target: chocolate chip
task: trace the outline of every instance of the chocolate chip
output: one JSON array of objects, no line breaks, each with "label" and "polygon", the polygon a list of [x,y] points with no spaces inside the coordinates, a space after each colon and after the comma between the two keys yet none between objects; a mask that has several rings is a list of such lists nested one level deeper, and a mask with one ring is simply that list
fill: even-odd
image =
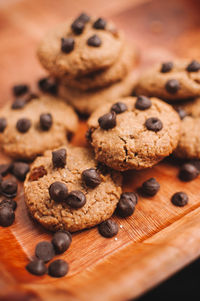
[{"label": "chocolate chip", "polygon": [[149,179],[142,184],[142,193],[147,196],[152,196],[156,195],[156,194],[160,189],[160,185],[156,180],[155,178],[151,178]]},{"label": "chocolate chip", "polygon": [[17,206],[17,204],[15,200],[11,199],[4,199],[0,201],[0,206],[9,206],[14,212],[16,210]]},{"label": "chocolate chip", "polygon": [[12,164],[0,164],[0,175],[5,176],[10,172],[12,168]]},{"label": "chocolate chip", "polygon": [[170,79],[172,80],[168,80],[165,85],[165,88],[168,93],[172,94],[176,94],[177,92],[180,88],[180,86],[179,81],[175,79]]},{"label": "chocolate chip", "polygon": [[18,180],[23,181],[25,180],[26,175],[29,171],[30,169],[28,164],[24,162],[15,162],[14,164],[13,162],[12,172],[13,174]]},{"label": "chocolate chip", "polygon": [[122,194],[119,201],[117,205],[116,212],[120,217],[124,218],[128,217],[132,215],[135,209],[135,205],[137,204],[137,195],[135,193],[131,192],[125,192],[127,193],[122,193]]},{"label": "chocolate chip", "polygon": [[98,186],[101,182],[101,178],[99,174],[95,168],[89,168],[91,169],[84,170],[82,173],[82,178],[85,183],[88,187],[94,188]]},{"label": "chocolate chip", "polygon": [[96,35],[91,36],[87,41],[87,43],[89,46],[96,47],[100,47],[102,43],[100,38]]},{"label": "chocolate chip", "polygon": [[74,48],[75,42],[73,38],[62,38],[61,41],[61,50],[65,53],[70,53]]},{"label": "chocolate chip", "polygon": [[1,192],[3,196],[10,198],[12,198],[16,196],[18,187],[17,182],[13,179],[6,179],[1,182]]},{"label": "chocolate chip", "polygon": [[22,118],[18,120],[16,124],[16,127],[19,132],[24,133],[25,133],[30,129],[31,125],[31,121],[29,119],[25,118]]},{"label": "chocolate chip", "polygon": [[63,148],[52,152],[52,159],[53,167],[56,168],[64,168],[66,164],[66,149]]},{"label": "chocolate chip", "polygon": [[56,232],[53,236],[52,243],[57,254],[60,254],[65,252],[69,247],[71,243],[72,239],[71,235],[68,231],[64,232],[58,231],[60,232]]},{"label": "chocolate chip", "polygon": [[160,72],[162,73],[166,73],[171,71],[173,67],[173,62],[166,62],[162,64]]},{"label": "chocolate chip", "polygon": [[200,160],[196,159],[193,159],[189,161],[189,163],[196,167],[199,172],[200,172]]},{"label": "chocolate chip", "polygon": [[45,262],[47,262],[51,260],[55,255],[55,253],[54,248],[52,243],[47,241],[44,241],[40,242],[36,245],[35,252],[36,257],[44,261]]},{"label": "chocolate chip", "polygon": [[177,114],[178,113],[181,120],[183,120],[187,115],[187,114],[184,109],[183,109],[179,107],[174,109],[176,110]]},{"label": "chocolate chip", "polygon": [[50,276],[55,277],[57,278],[62,277],[66,275],[69,269],[67,262],[61,259],[58,259],[54,261],[49,265],[48,269],[48,273]]},{"label": "chocolate chip", "polygon": [[110,238],[116,235],[117,235],[118,231],[118,224],[114,221],[110,219],[107,220],[98,225],[98,230],[99,232],[103,237]]},{"label": "chocolate chip", "polygon": [[45,113],[47,114],[41,114],[40,117],[40,126],[42,130],[47,131],[51,128],[53,121],[52,115],[49,113]]},{"label": "chocolate chip", "polygon": [[150,99],[148,97],[144,96],[138,96],[138,97],[135,104],[135,108],[139,110],[143,110],[141,111],[149,109],[152,105],[152,103]]},{"label": "chocolate chip", "polygon": [[57,182],[52,183],[49,188],[49,192],[51,199],[52,199],[57,202],[65,201],[66,200],[68,195],[68,191],[67,187],[64,183],[56,181]]},{"label": "chocolate chip", "polygon": [[85,25],[85,24],[84,22],[78,19],[77,19],[71,24],[71,28],[73,32],[77,35],[83,34],[82,33],[84,29]]},{"label": "chocolate chip", "polygon": [[176,193],[172,196],[171,201],[175,206],[183,207],[184,206],[188,203],[189,200],[187,194],[183,192],[178,192]]},{"label": "chocolate chip", "polygon": [[32,261],[28,264],[27,264],[26,268],[28,272],[34,275],[41,276],[45,274],[46,274],[47,270],[46,265],[45,267],[44,261],[39,259],[40,260],[36,259]]},{"label": "chocolate chip", "polygon": [[66,203],[71,207],[76,209],[80,208],[84,206],[86,202],[86,198],[84,194],[81,191],[77,190],[73,190],[75,191],[71,191],[68,196],[66,200]]},{"label": "chocolate chip", "polygon": [[85,13],[81,13],[77,18],[76,20],[83,21],[81,22],[86,23],[90,21],[90,17]]},{"label": "chocolate chip", "polygon": [[7,125],[7,123],[6,119],[2,117],[1,119],[0,117],[0,133],[4,132],[5,129]]},{"label": "chocolate chip", "polygon": [[127,105],[125,103],[121,102],[119,102],[115,103],[113,106],[112,104],[111,111],[113,111],[117,114],[120,114],[128,110]]},{"label": "chocolate chip", "polygon": [[20,84],[22,85],[15,85],[13,88],[13,94],[16,96],[20,96],[28,92],[29,90],[29,86],[25,84]]},{"label": "chocolate chip", "polygon": [[198,61],[194,60],[187,66],[186,70],[189,72],[198,72],[200,69],[200,63]]},{"label": "chocolate chip", "polygon": [[199,172],[197,168],[193,165],[189,163],[187,163],[182,165],[180,170],[179,177],[182,181],[186,181],[184,182],[190,181],[196,178],[199,174]]},{"label": "chocolate chip", "polygon": [[11,107],[11,108],[15,110],[16,109],[22,109],[25,105],[26,101],[22,99],[16,99],[13,103]]},{"label": "chocolate chip", "polygon": [[45,168],[43,167],[45,166],[40,165],[42,166],[40,166],[33,168],[30,174],[29,179],[31,181],[33,181],[37,180],[45,175],[47,175],[47,172]]},{"label": "chocolate chip", "polygon": [[8,227],[8,226],[12,225],[15,219],[15,215],[14,212],[10,206],[0,206],[0,226],[4,227]]},{"label": "chocolate chip", "polygon": [[106,25],[106,21],[104,19],[100,18],[99,18],[94,22],[93,27],[93,28],[97,29],[101,29],[101,30],[105,29]]},{"label": "chocolate chip", "polygon": [[102,116],[98,119],[98,122],[101,128],[106,130],[114,128],[116,125],[116,113],[113,111],[110,112]]},{"label": "chocolate chip", "polygon": [[55,95],[57,94],[57,91],[58,89],[56,80],[50,77],[47,77],[43,78],[38,81],[38,85],[41,91],[47,93]]},{"label": "chocolate chip", "polygon": [[151,131],[157,132],[161,130],[163,127],[163,125],[161,121],[159,121],[161,120],[155,117],[151,117],[153,118],[148,118],[145,123],[146,128]]}]

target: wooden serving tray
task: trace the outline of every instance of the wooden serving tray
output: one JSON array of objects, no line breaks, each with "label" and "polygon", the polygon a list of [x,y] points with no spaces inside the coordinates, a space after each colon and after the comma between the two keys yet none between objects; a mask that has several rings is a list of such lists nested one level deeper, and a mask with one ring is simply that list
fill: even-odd
[{"label": "wooden serving tray", "polygon": [[[0,300],[86,300],[125,300],[139,296],[150,288],[156,285],[199,256],[200,252],[200,178],[188,183],[181,182],[177,177],[178,167],[174,161],[164,161],[153,168],[139,172],[132,171],[124,173],[124,191],[135,191],[148,177],[156,177],[162,186],[160,192],[153,198],[141,198],[132,217],[125,219],[113,218],[121,225],[117,238],[105,239],[99,235],[96,228],[73,234],[73,241],[71,247],[64,255],[60,256],[68,261],[70,266],[70,273],[62,279],[53,279],[48,276],[36,277],[29,274],[24,268],[33,254],[36,243],[45,239],[51,240],[51,235],[31,220],[28,215],[24,204],[22,184],[17,198],[18,206],[16,213],[16,221],[10,228],[0,228]],[[37,61],[35,54],[38,41],[49,27],[77,14],[84,10],[94,14],[112,18],[120,27],[124,29],[130,42],[137,45],[141,53],[140,62],[135,73],[157,61],[165,61],[178,56],[194,58],[200,58],[200,20],[199,16],[200,4],[198,0],[167,0],[144,1],[138,0],[103,0],[99,1],[79,0],[74,1],[34,0],[19,1],[9,0],[0,0],[0,99],[1,105],[12,99],[10,88],[14,83],[27,82],[33,85],[44,73]],[[185,191],[189,196],[189,204],[182,208],[174,207],[170,201],[172,194],[178,191]],[[86,126],[83,120],[80,124],[80,129],[73,140],[73,145],[84,145],[84,134]],[[0,156],[1,164],[9,159],[2,154]]]}]

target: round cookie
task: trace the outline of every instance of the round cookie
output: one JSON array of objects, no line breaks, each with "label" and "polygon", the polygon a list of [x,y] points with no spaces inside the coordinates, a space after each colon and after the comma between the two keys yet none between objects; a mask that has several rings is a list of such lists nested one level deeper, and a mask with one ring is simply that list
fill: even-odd
[{"label": "round cookie", "polygon": [[[85,228],[89,228],[109,218],[113,213],[119,200],[121,192],[121,177],[120,173],[108,170],[101,169],[94,157],[92,151],[85,148],[77,147],[62,147],[62,151],[66,150],[66,159],[62,167],[55,167],[56,160],[52,161],[52,151],[45,152],[44,156],[37,158],[32,165],[29,173],[24,184],[25,194],[25,200],[29,211],[33,217],[35,219],[46,228],[53,231],[62,230],[67,230],[71,232],[77,231]],[[68,191],[68,197],[56,201],[52,198],[53,194],[50,195],[49,187],[56,182],[61,182]],[[82,207],[76,209],[72,207],[73,203],[69,201],[72,191],[76,191],[76,195],[82,194],[86,202],[81,204]],[[87,181],[83,176],[83,171],[94,168],[98,175],[98,181],[93,181],[91,186],[91,181]]]},{"label": "round cookie", "polygon": [[188,61],[178,61],[174,62],[170,62],[156,65],[155,67],[150,70],[145,72],[140,78],[137,85],[135,90],[137,95],[142,95],[153,96],[170,101],[180,100],[196,97],[200,95],[200,67],[198,67],[199,63],[195,61],[192,62]]},{"label": "round cookie", "polygon": [[[72,108],[63,101],[61,99],[49,96],[43,96],[26,103],[25,106],[19,109],[13,109],[11,104],[8,104],[0,110],[0,143],[3,151],[10,156],[15,158],[32,159],[37,155],[42,154],[45,150],[57,147],[67,142],[67,135],[76,132],[78,125],[78,119],[76,114]],[[6,120],[6,124],[5,128],[1,128],[2,120]]]},{"label": "round cookie", "polygon": [[138,97],[128,97],[117,100],[120,102],[116,105],[116,101],[101,106],[93,113],[88,121],[90,132],[90,142],[94,149],[96,159],[117,170],[124,171],[130,169],[141,169],[153,166],[165,157],[172,153],[176,147],[178,142],[180,129],[180,118],[173,108],[169,105],[158,99],[154,98],[149,99],[145,97],[142,96]]},{"label": "round cookie", "polygon": [[[48,70],[50,74],[59,78],[66,77],[73,78],[82,74],[87,74],[110,66],[116,62],[123,48],[124,40],[122,33],[116,30],[115,26],[111,23],[107,23],[105,29],[97,29],[93,27],[96,19],[92,18],[88,21],[83,23],[83,32],[77,35],[71,27],[74,22],[72,21],[61,25],[48,33],[41,42],[37,52],[40,61],[43,67]],[[64,41],[66,45],[61,45],[61,39],[69,39]],[[87,41],[92,37],[92,43]],[[75,24],[80,22],[75,20]],[[63,51],[63,47],[67,48]]]},{"label": "round cookie", "polygon": [[65,77],[62,78],[62,84],[67,85],[71,87],[77,88],[84,91],[91,89],[95,89],[104,87],[117,82],[121,80],[131,71],[133,64],[136,59],[136,53],[134,49],[128,46],[124,46],[123,52],[122,53],[117,61],[110,67],[104,70],[97,71],[84,76],[77,76],[79,77],[72,79],[65,79]]},{"label": "round cookie", "polygon": [[134,74],[130,74],[123,79],[123,80],[105,88],[88,91],[83,91],[75,89],[62,85],[59,86],[59,95],[75,108],[79,113],[89,115],[96,110],[98,106],[104,103],[115,100],[118,98],[131,95],[132,92],[135,85],[136,80]]}]

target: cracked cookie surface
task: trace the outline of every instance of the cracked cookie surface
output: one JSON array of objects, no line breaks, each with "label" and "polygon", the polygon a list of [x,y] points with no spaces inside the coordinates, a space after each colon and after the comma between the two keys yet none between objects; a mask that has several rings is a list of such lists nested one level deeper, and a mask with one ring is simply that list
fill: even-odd
[{"label": "cracked cookie surface", "polygon": [[[165,157],[169,155],[176,147],[178,142],[180,129],[180,120],[178,115],[171,106],[156,98],[150,98],[151,105],[148,109],[142,110],[136,109],[135,106],[137,101],[137,97],[128,97],[117,100],[126,105],[127,110],[122,113],[116,115],[116,126],[111,129],[106,130],[101,128],[98,122],[99,118],[110,111],[112,106],[116,101],[99,107],[91,116],[88,122],[89,128],[91,128],[91,144],[94,149],[96,159],[117,170],[123,171],[130,169],[141,169],[153,166]],[[152,130],[148,130],[146,124],[148,119],[151,119],[152,117],[160,120],[162,127],[156,133]]]},{"label": "cracked cookie surface", "polygon": [[[63,147],[66,151],[66,165],[61,168],[55,168],[52,163],[52,152],[50,151],[45,152],[44,156],[37,158],[32,165],[29,173],[24,184],[25,194],[25,198],[28,209],[32,216],[42,225],[46,228],[53,231],[62,230],[67,230],[72,232],[91,227],[109,218],[113,213],[119,200],[121,192],[121,177],[120,173],[108,169],[106,174],[103,172],[94,158],[92,151],[85,148],[77,147]],[[56,202],[50,198],[49,191],[49,186],[55,181],[59,181],[65,184],[68,188],[68,192],[76,190],[80,191],[86,196],[86,203],[82,208],[76,209],[71,208],[65,201],[60,202]],[[82,171],[95,167],[101,177],[101,183],[94,188],[88,187],[82,179]]]},{"label": "cracked cookie surface", "polygon": [[23,108],[13,109],[12,104],[8,104],[0,110],[0,119],[6,119],[6,127],[0,133],[0,141],[1,147],[5,153],[14,158],[33,159],[36,155],[41,154],[46,150],[57,147],[66,142],[67,144],[67,135],[76,132],[78,125],[78,119],[76,114],[73,109],[62,100],[61,99],[49,96],[42,96],[39,98],[33,99],[25,104]]}]

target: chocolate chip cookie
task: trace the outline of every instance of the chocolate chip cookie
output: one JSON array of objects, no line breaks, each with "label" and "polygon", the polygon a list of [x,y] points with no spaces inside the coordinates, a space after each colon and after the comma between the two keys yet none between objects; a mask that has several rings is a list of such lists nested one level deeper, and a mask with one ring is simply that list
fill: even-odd
[{"label": "chocolate chip cookie", "polygon": [[50,74],[59,78],[66,77],[73,78],[81,75],[86,74],[109,67],[116,62],[120,55],[124,42],[123,34],[119,31],[117,31],[114,25],[105,21],[105,26],[100,28],[95,27],[95,23],[99,20],[96,18],[91,18],[88,16],[87,20],[80,15],[77,19],[59,26],[55,29],[49,32],[42,40],[38,50],[38,57],[43,67],[48,70]]},{"label": "chocolate chip cookie", "polygon": [[96,159],[117,170],[123,171],[130,169],[141,169],[153,166],[165,157],[169,155],[176,147],[178,142],[180,131],[180,119],[178,115],[171,106],[156,98],[149,98],[142,96],[136,97],[128,97],[117,100],[99,107],[91,116],[88,122],[90,130],[88,137],[95,152]]},{"label": "chocolate chip cookie", "polygon": [[95,160],[92,151],[85,148],[75,147],[64,147],[52,151],[46,151],[44,156],[37,158],[34,162],[24,184],[25,194],[25,198],[28,209],[34,219],[46,228],[53,231],[61,230],[67,230],[72,232],[91,227],[108,219],[113,213],[120,198],[121,190],[121,175],[117,172],[112,171],[104,168]]},{"label": "chocolate chip cookie", "polygon": [[180,100],[196,97],[200,95],[200,63],[196,61],[176,61],[174,62],[167,62],[160,64],[156,66],[150,70],[145,72],[140,78],[136,87],[136,92],[138,95],[143,94],[141,95],[153,96],[170,101]]},{"label": "chocolate chip cookie", "polygon": [[67,142],[67,135],[76,131],[78,124],[78,119],[76,114],[71,107],[60,99],[49,96],[42,96],[42,97],[34,99],[24,104],[24,106],[16,109],[12,104],[8,104],[0,110],[0,143],[3,150],[7,154],[14,158],[33,159],[36,155],[41,154],[46,150],[62,145],[63,143]]},{"label": "chocolate chip cookie", "polygon": [[64,85],[59,85],[59,95],[75,108],[79,113],[90,115],[98,106],[102,104],[116,99],[125,96],[130,96],[134,88],[136,80],[134,74],[130,74],[123,79],[123,80],[105,88],[87,91],[83,91],[76,89],[71,88]]}]

